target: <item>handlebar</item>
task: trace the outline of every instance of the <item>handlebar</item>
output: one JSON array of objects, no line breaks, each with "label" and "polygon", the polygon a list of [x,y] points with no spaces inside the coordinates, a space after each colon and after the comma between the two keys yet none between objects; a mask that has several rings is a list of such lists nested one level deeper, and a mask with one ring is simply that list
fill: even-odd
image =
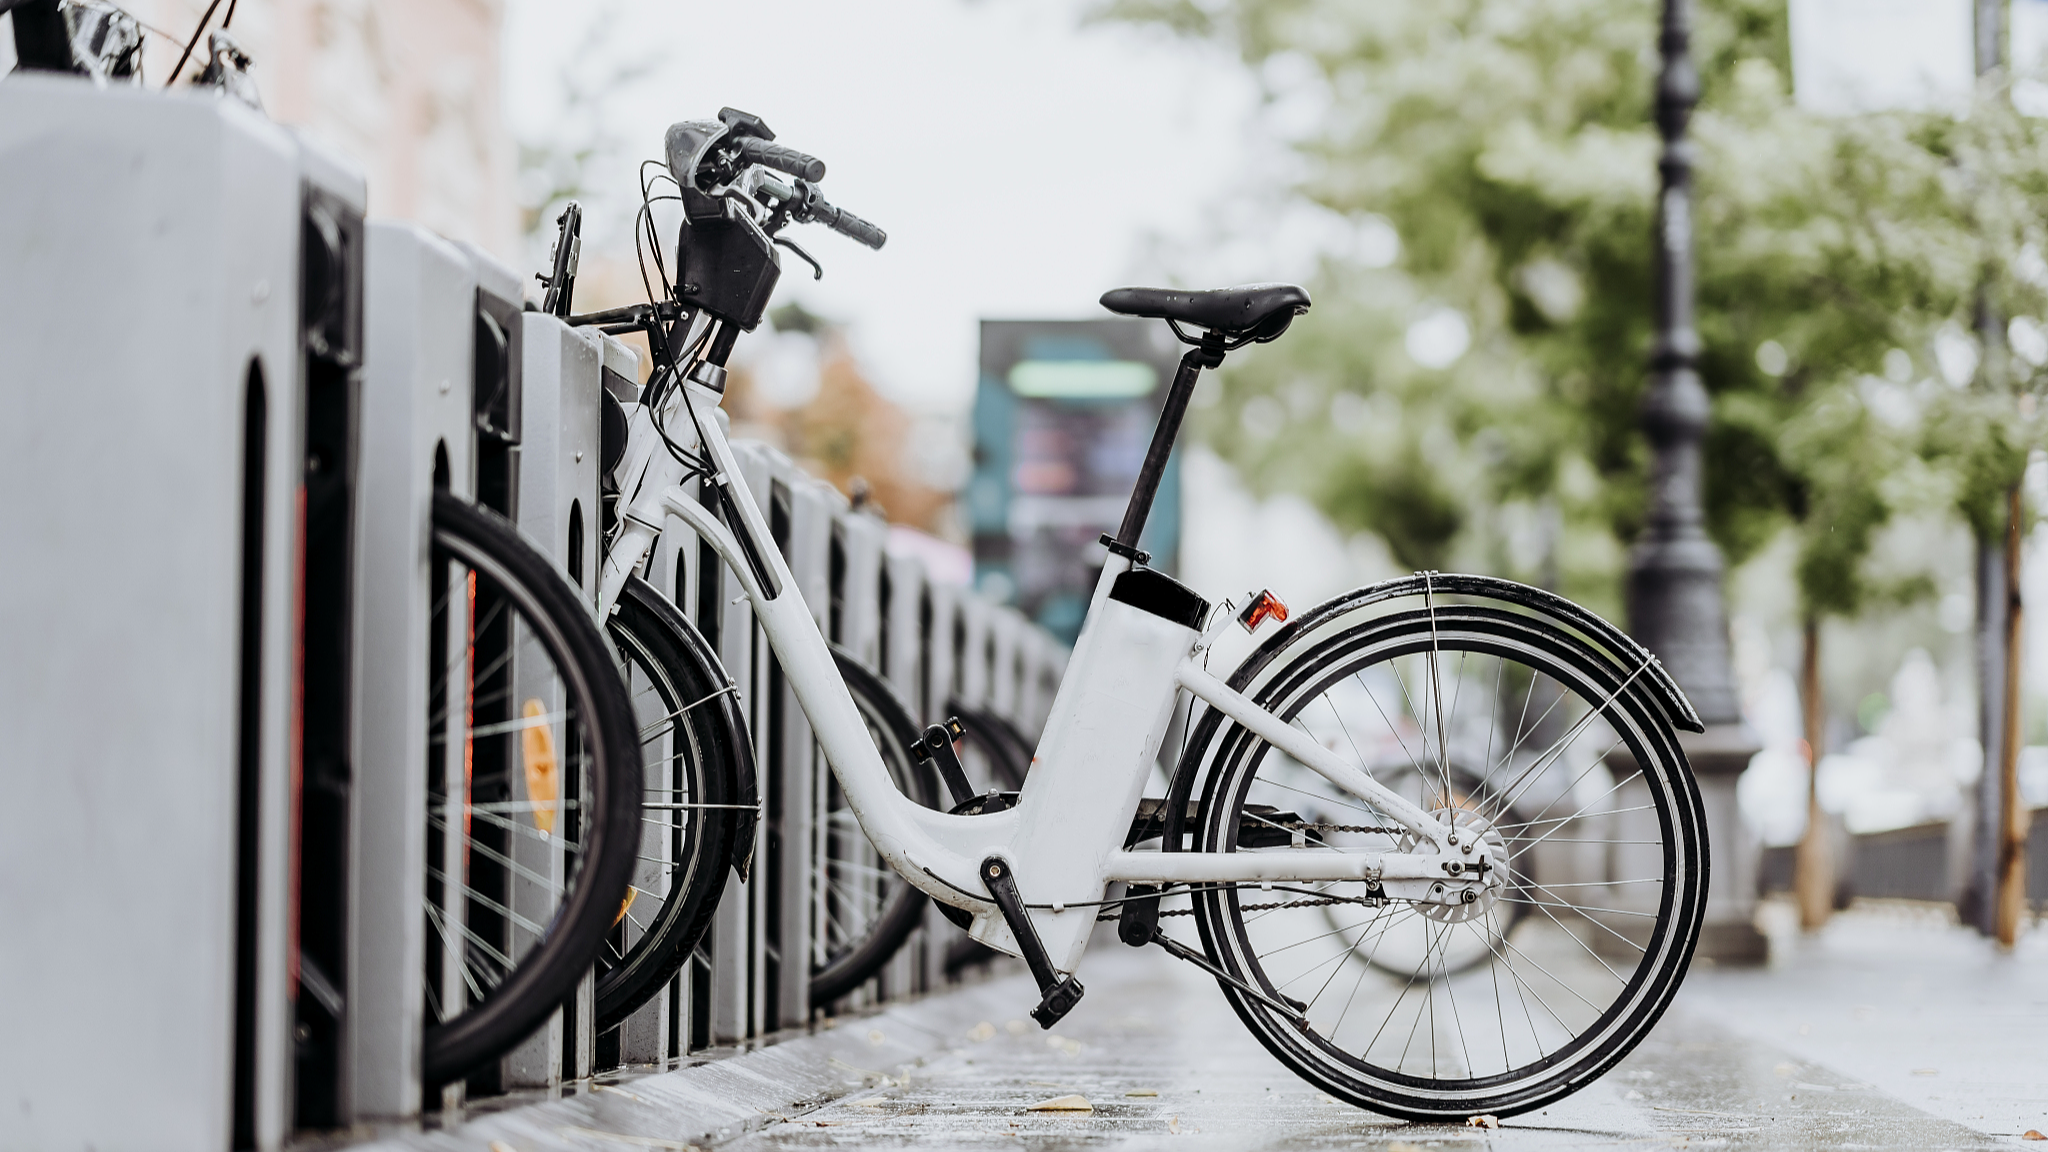
[{"label": "handlebar", "polygon": [[822,160],[789,147],[756,137],[747,137],[739,140],[737,146],[740,158],[744,163],[761,165],[807,181],[823,180],[827,168]]},{"label": "handlebar", "polygon": [[881,228],[825,201],[813,186],[799,180],[798,195],[799,205],[794,218],[803,221],[820,223],[872,249],[880,250],[886,242],[888,236]]},{"label": "handlebar", "polygon": [[[768,201],[748,200],[767,215],[759,223],[771,233],[787,222],[818,222],[872,249],[882,249],[888,236],[881,228],[825,201],[814,186],[826,173],[823,160],[772,141],[773,134],[758,117],[731,108],[721,109],[717,120],[684,121],[670,126],[664,140],[665,158],[691,221],[722,218],[728,208],[720,199],[731,194],[749,169],[754,172],[751,191]],[[774,170],[790,176],[794,188],[766,176],[763,170]]]}]

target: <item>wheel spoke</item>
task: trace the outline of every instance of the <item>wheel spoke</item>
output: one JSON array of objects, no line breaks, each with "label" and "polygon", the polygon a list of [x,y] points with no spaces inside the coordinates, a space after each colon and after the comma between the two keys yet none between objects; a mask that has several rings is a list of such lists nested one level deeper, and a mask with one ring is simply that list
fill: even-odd
[{"label": "wheel spoke", "polygon": [[[1444,1101],[1505,1089],[1465,1087],[1472,1080],[1508,1076],[1539,1085],[1583,1075],[1591,1057],[1574,1042],[1601,1028],[1635,1044],[1651,1001],[1636,989],[1653,967],[1667,975],[1677,953],[1629,939],[1661,940],[1673,911],[1699,899],[1695,842],[1667,843],[1686,802],[1682,772],[1656,734],[1670,723],[1637,685],[1649,666],[1637,649],[1617,656],[1591,647],[1582,630],[1532,628],[1510,613],[1468,609],[1423,575],[1413,585],[1412,611],[1359,613],[1360,624],[1319,628],[1291,659],[1260,672],[1261,706],[1440,820],[1449,817],[1491,843],[1497,868],[1477,907],[1347,898],[1366,889],[1356,880],[1295,884],[1293,896],[1260,896],[1283,887],[1248,884],[1191,889],[1218,959],[1234,954],[1246,980],[1313,1013],[1317,1043],[1281,1055],[1316,1081],[1339,1084],[1362,1067],[1364,1085],[1396,1072],[1440,1084]],[[1273,855],[1292,850],[1290,839],[1312,835],[1319,850],[1351,853],[1396,852],[1412,833],[1366,831],[1391,822],[1368,801],[1308,772],[1261,741],[1239,737],[1211,748],[1185,748],[1209,769],[1203,792],[1199,850]],[[1287,1010],[1239,996],[1240,1009],[1285,1027]],[[1679,852],[1675,866],[1615,853],[1636,846]],[[1385,1086],[1355,1089],[1360,1103],[1413,1099]],[[1611,758],[1640,738],[1642,753],[1629,771],[1615,770]],[[1539,862],[1551,884],[1538,883],[1530,869]]]},{"label": "wheel spoke", "polygon": [[[1521,793],[1515,790],[1520,786],[1522,791],[1527,791],[1524,781],[1530,782],[1560,756],[1595,719],[1603,715],[1616,699],[1633,684],[1643,671],[1650,667],[1651,661],[1647,658],[1603,699],[1599,705],[1589,710],[1574,723],[1567,733],[1541,754],[1532,763],[1502,795],[1498,809],[1491,816],[1508,811]],[[1618,737],[1615,746],[1622,742]]]}]

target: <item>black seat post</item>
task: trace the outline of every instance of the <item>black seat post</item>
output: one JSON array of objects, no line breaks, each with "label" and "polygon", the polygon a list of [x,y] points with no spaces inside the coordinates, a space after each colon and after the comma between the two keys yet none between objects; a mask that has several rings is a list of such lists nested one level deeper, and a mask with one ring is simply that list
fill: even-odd
[{"label": "black seat post", "polygon": [[1181,360],[1144,460],[1130,501],[1115,539],[1109,545],[1111,550],[1136,562],[1140,560],[1138,542],[1153,503],[1188,404],[1201,369],[1218,367],[1224,358],[1224,339],[1221,333],[1212,330],[1205,333],[1199,346],[1190,350]]}]

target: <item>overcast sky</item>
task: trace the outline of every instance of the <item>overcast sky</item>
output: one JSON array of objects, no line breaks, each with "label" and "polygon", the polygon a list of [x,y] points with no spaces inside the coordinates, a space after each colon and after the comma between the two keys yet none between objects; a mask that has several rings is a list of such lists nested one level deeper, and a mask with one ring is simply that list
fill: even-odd
[{"label": "overcast sky", "polygon": [[[764,117],[782,140],[828,161],[827,196],[888,230],[887,248],[874,253],[816,227],[790,230],[827,268],[822,283],[787,255],[777,303],[793,299],[849,327],[857,351],[882,387],[909,402],[960,411],[971,401],[979,317],[1099,317],[1098,296],[1109,287],[1160,275],[1164,264],[1240,280],[1300,275],[1301,256],[1241,251],[1198,264],[1180,254],[1189,240],[1210,232],[1204,216],[1285,182],[1276,147],[1258,144],[1256,86],[1234,58],[1145,29],[1083,25],[1075,0],[755,0],[723,4],[630,0],[590,7],[512,0],[508,13],[506,91],[515,134],[572,140],[588,126],[564,122],[553,78],[564,70],[654,60],[651,74],[608,105],[607,127],[628,148],[593,169],[593,181],[622,194],[604,210],[621,218],[631,207],[633,161],[658,155],[665,125],[734,106]],[[592,246],[627,247],[624,229],[593,226]],[[609,32],[603,49],[578,56],[597,19]]]}]

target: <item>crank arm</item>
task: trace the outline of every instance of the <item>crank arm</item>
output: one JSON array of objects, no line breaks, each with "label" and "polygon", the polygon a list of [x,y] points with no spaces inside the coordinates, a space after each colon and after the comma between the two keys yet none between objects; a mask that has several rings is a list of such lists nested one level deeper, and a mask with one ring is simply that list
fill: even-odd
[{"label": "crank arm", "polygon": [[1010,867],[1001,857],[991,855],[982,864],[983,881],[1011,931],[1042,995],[1042,1003],[1029,1014],[1045,1029],[1050,1029],[1078,1003],[1085,993],[1083,985],[1071,975],[1063,975],[1055,968],[1027,913]]}]

